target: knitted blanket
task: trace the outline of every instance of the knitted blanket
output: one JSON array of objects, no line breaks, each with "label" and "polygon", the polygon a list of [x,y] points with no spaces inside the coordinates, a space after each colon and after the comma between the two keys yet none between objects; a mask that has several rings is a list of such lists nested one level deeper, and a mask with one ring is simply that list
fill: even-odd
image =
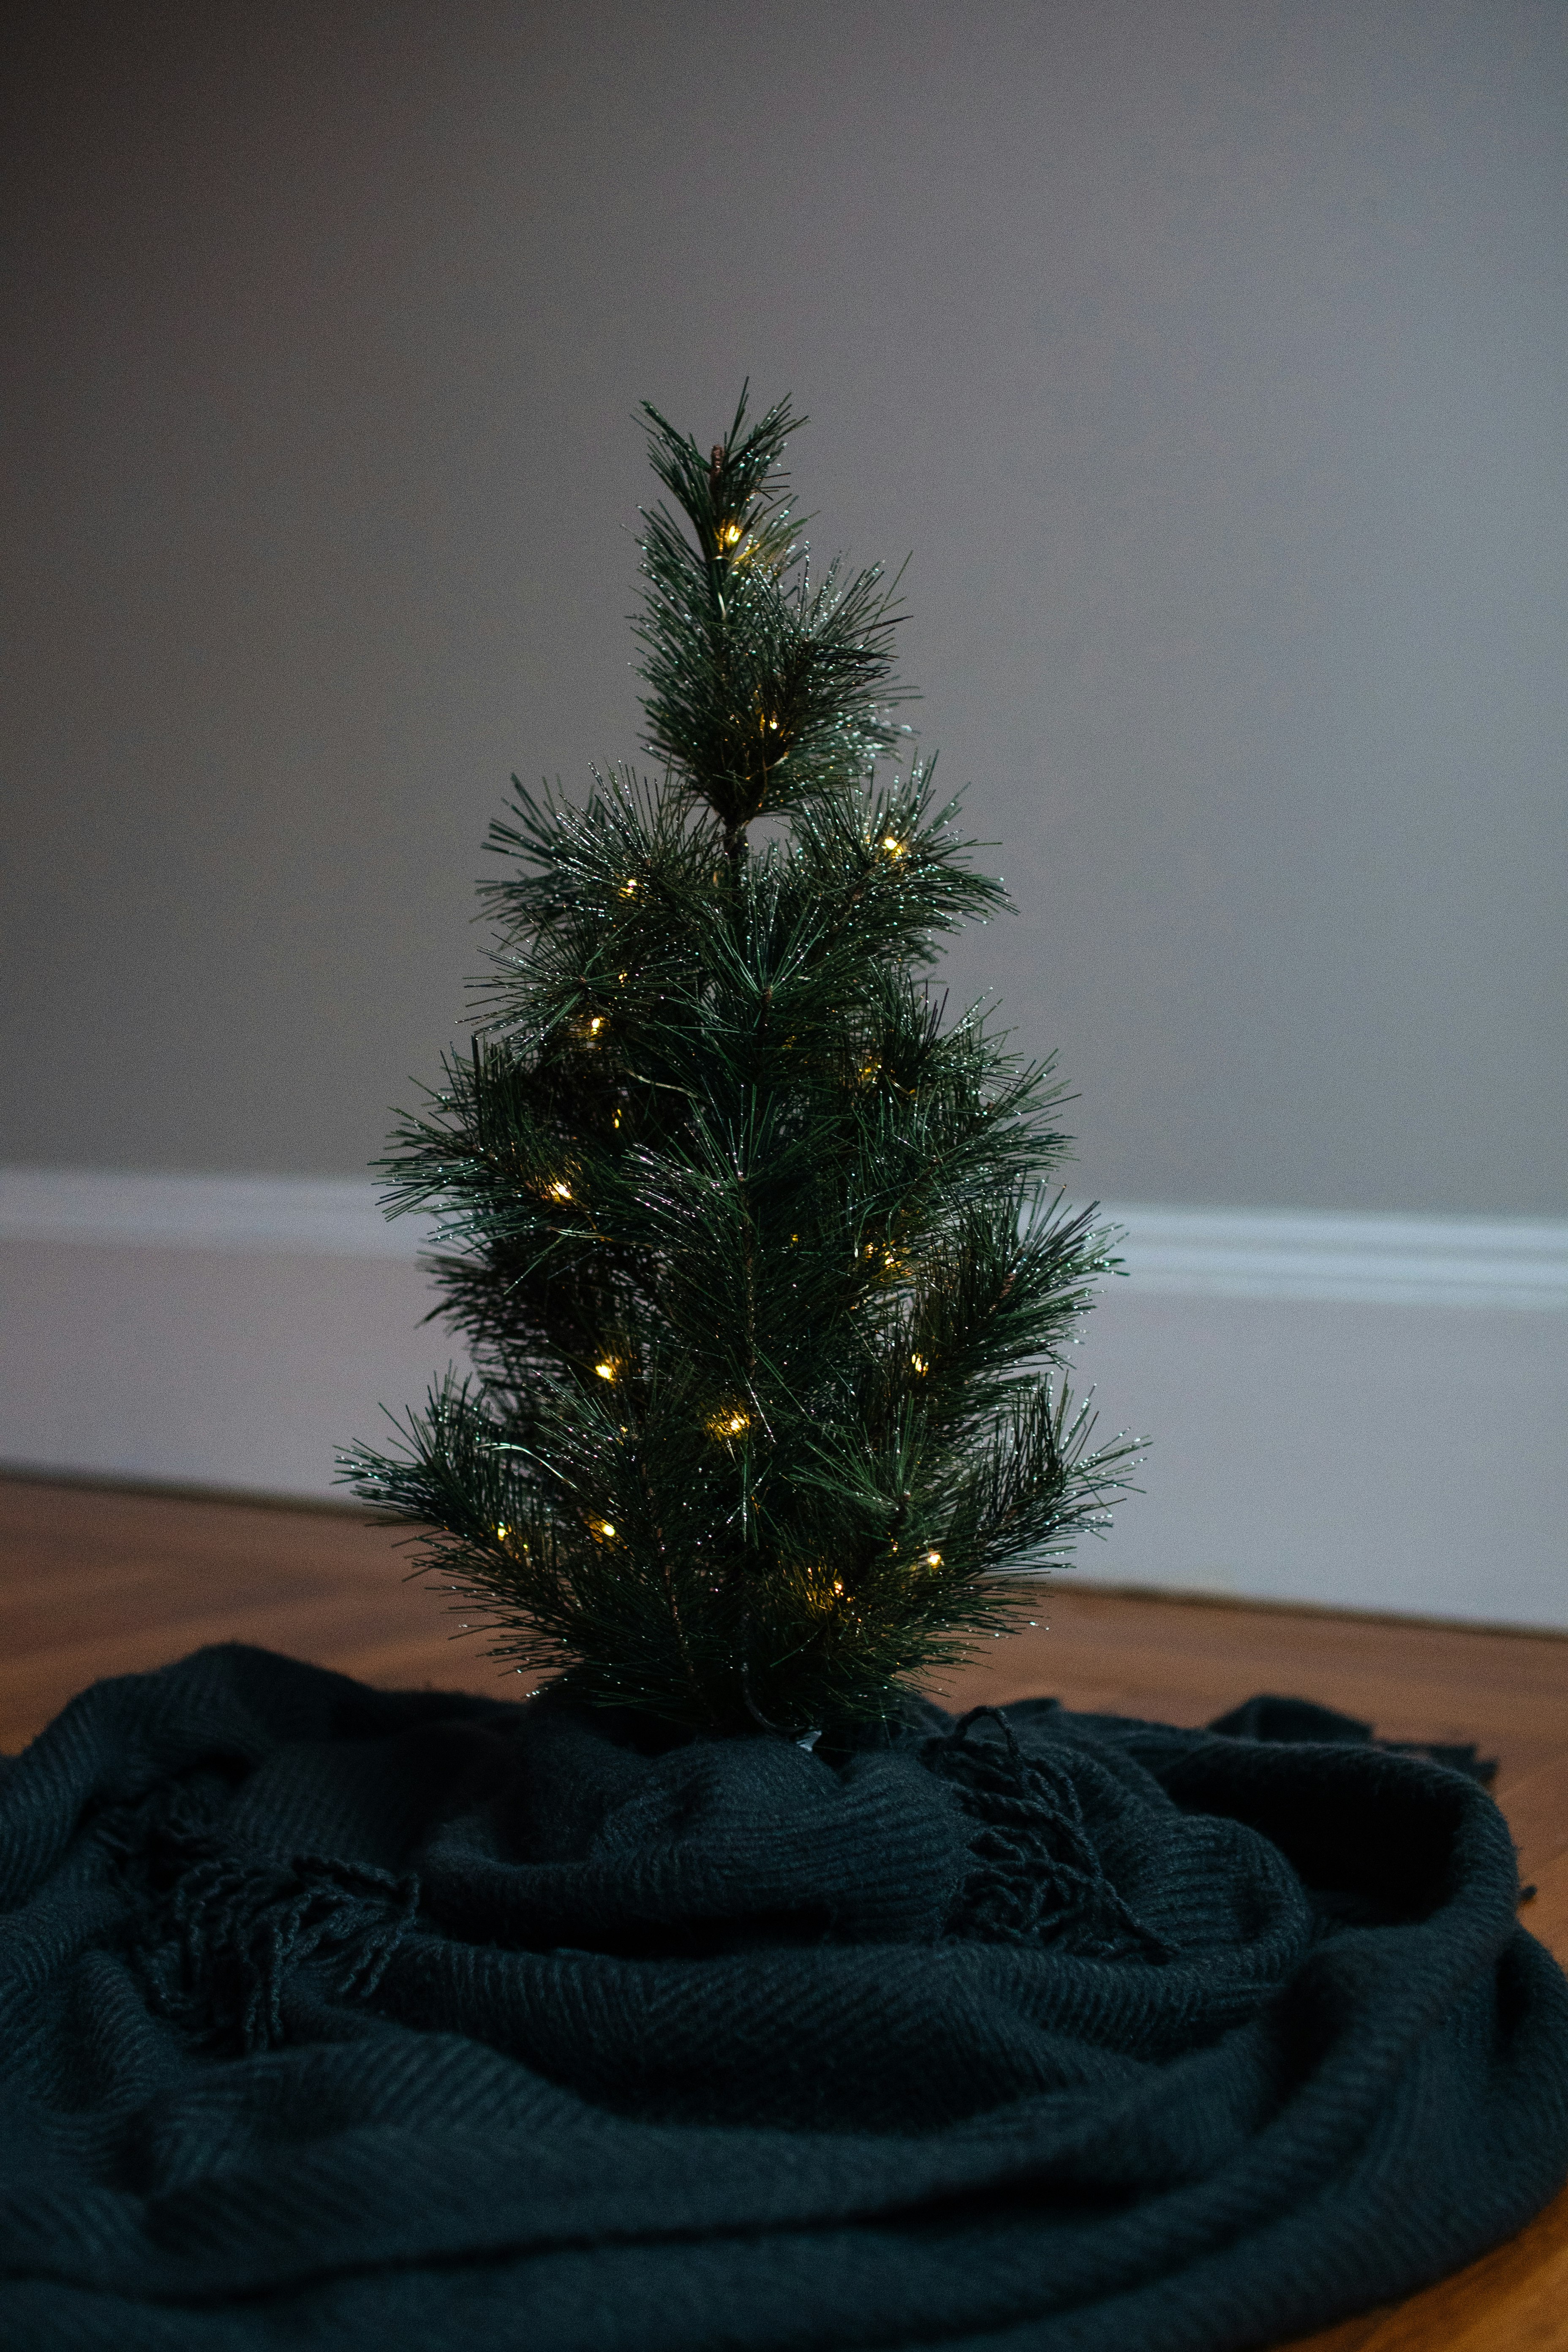
[{"label": "knitted blanket", "polygon": [[1241,2352],[1415,2288],[1519,2228],[1568,2172],[1568,1985],[1515,1917],[1516,1863],[1503,1819],[1476,1780],[1300,1703],[1258,1701],[1206,1733],[1066,1712],[1045,1699],[955,1722],[931,1707],[890,1737],[835,1746],[691,1739],[547,1696],[527,1704],[374,1690],[268,1653],[231,1647],[87,1691],[0,1778],[0,2338],[12,2352],[526,2347],[547,2352]]}]

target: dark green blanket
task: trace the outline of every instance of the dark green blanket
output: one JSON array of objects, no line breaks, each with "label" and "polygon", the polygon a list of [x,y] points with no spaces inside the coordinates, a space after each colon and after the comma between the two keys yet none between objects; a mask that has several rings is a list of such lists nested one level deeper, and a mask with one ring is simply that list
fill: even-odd
[{"label": "dark green blanket", "polygon": [[776,1742],[681,1741],[548,1697],[525,1705],[370,1689],[268,1653],[228,1648],[88,1691],[0,1779],[0,2342],[31,2347],[540,2347],[540,2352],[806,2352],[936,2345],[987,2352],[1212,2352],[1266,2344],[1429,2281],[1521,2226],[1568,2172],[1568,1985],[1515,1918],[1515,1857],[1493,1801],[1459,1769],[1371,1745],[1358,1726],[1284,1702],[1256,1702],[1206,1734],[1067,1713],[1042,1700],[955,1724],[933,1708],[893,1739],[816,1752]]}]

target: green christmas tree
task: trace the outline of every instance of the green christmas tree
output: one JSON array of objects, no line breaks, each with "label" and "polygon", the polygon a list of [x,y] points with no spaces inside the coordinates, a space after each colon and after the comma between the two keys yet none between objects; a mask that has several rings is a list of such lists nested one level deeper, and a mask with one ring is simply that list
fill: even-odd
[{"label": "green christmas tree", "polygon": [[1061,1357],[1107,1259],[1108,1235],[1065,1209],[1050,1180],[1066,1150],[1049,1067],[1014,1056],[976,1009],[950,1023],[926,979],[940,936],[1007,905],[1001,885],[976,874],[907,731],[892,724],[891,641],[900,614],[879,568],[813,577],[780,463],[796,420],[782,401],[748,429],[745,400],[710,455],[647,407],[651,464],[672,500],[644,514],[640,677],[655,783],[618,770],[580,808],[523,791],[489,837],[508,870],[482,887],[500,933],[477,1034],[386,1160],[389,1208],[439,1213],[438,1310],[466,1339],[475,1372],[440,1384],[390,1451],[344,1457],[356,1493],[419,1533],[419,1561],[500,1630],[497,1653],[527,1669],[563,1667],[576,1694],[709,1732],[786,1734],[892,1715],[903,1694],[1037,1603],[1030,1585],[1124,1482],[1129,1444],[1091,1448],[1092,1413],[1070,1397]]}]

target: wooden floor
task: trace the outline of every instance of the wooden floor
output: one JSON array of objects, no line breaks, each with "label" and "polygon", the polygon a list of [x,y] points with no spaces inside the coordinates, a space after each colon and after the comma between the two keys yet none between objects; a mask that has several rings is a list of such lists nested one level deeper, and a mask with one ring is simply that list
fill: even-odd
[{"label": "wooden floor", "polygon": [[[386,1685],[450,1687],[503,1695],[515,1688],[482,1654],[482,1637],[463,1638],[428,1588],[406,1582],[393,1537],[337,1511],[248,1505],[0,1478],[0,1750],[20,1748],[79,1689],[100,1676],[152,1669],[209,1642],[238,1640],[271,1646]],[[1392,1738],[1477,1740],[1500,1761],[1496,1787],[1537,1895],[1521,1915],[1531,1930],[1568,1963],[1568,1640],[1097,1591],[1064,1578],[1043,1601],[1040,1630],[997,1644],[938,1696],[958,1706],[1050,1691],[1070,1705],[1196,1726],[1258,1691],[1303,1695],[1365,1718]],[[1530,2229],[1467,2271],[1400,2305],[1363,2315],[1291,2348],[1310,2352],[1568,2352],[1568,2190]]]}]

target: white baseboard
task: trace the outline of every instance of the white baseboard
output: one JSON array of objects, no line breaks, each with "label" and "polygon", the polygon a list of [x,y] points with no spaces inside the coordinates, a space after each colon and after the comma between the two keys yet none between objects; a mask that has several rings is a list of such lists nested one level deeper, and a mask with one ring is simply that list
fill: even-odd
[{"label": "white baseboard", "polygon": [[[1079,1384],[1094,1383],[1108,1424],[1152,1433],[1154,1444],[1106,1543],[1084,1545],[1075,1574],[1091,1579],[1548,1628],[1568,1625],[1568,1223],[1196,1211],[1128,1204],[1103,1212],[1126,1230],[1127,1278],[1110,1281],[1084,1328]],[[416,1402],[452,1351],[442,1329],[422,1325],[429,1293],[415,1259],[429,1239],[423,1219],[383,1220],[371,1185],[358,1181],[0,1169],[0,1460],[16,1466],[305,1496],[331,1494],[333,1447],[376,1433],[380,1406]]]},{"label": "white baseboard", "polygon": [[272,1175],[256,1177],[0,1166],[0,1241],[68,1242],[414,1261],[428,1242],[431,1220],[416,1214],[388,1219],[380,1208],[374,1186],[367,1181]]},{"label": "white baseboard", "polygon": [[[1107,1203],[1099,1214],[1127,1235],[1121,1255],[1142,1294],[1568,1309],[1568,1222],[1451,1219],[1184,1208]],[[0,1166],[0,1241],[68,1241],[415,1260],[428,1243],[432,1221],[416,1213],[387,1220],[368,1181],[285,1176],[246,1177]]]},{"label": "white baseboard", "polygon": [[1128,1234],[1121,1255],[1140,1293],[1269,1300],[1568,1310],[1568,1223],[1532,1220],[1492,1221],[1108,1205],[1102,1213]]}]

